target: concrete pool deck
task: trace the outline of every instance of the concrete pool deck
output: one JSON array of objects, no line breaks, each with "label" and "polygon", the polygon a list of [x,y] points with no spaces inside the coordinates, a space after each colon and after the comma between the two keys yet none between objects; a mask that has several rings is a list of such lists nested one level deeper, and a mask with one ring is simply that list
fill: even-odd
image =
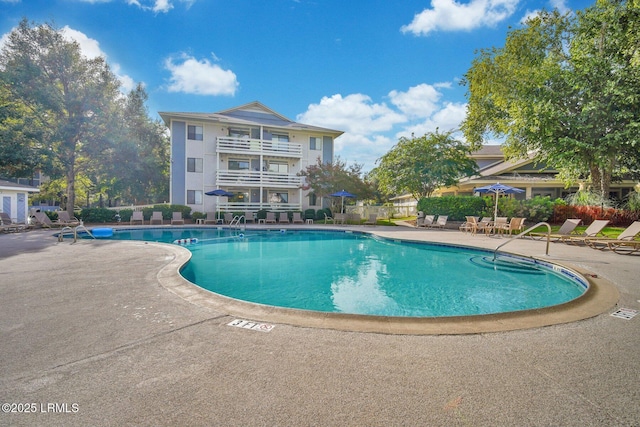
[{"label": "concrete pool deck", "polygon": [[[561,244],[551,244],[549,260],[586,270],[614,284],[619,294],[618,304],[600,315],[571,323],[513,331],[457,335],[397,335],[308,328],[279,323],[268,333],[228,326],[236,318],[221,310],[192,303],[167,290],[161,283],[166,266],[175,261],[175,250],[168,245],[109,241],[57,242],[51,230],[0,235],[0,350],[0,425],[160,425],[291,426],[295,425],[342,426],[444,425],[623,426],[640,425],[640,315],[628,321],[609,315],[618,308],[640,309],[640,258]],[[493,249],[507,239],[466,235],[457,231],[420,230],[401,227],[365,227],[386,237],[463,244]],[[543,241],[517,240],[503,249],[511,252],[545,259]],[[10,413],[27,408],[36,413]]]}]

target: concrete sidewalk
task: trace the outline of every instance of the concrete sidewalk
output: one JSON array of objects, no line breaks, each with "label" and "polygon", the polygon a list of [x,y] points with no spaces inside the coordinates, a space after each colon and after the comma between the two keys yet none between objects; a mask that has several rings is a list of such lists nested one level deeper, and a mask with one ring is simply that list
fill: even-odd
[{"label": "concrete sidewalk", "polygon": [[[640,315],[630,321],[612,317],[610,311],[580,322],[517,331],[467,335],[391,335],[306,328],[279,324],[267,333],[227,326],[235,317],[185,301],[161,286],[157,274],[176,257],[170,246],[140,242],[88,241],[57,243],[50,230],[0,235],[0,397],[2,426],[170,425],[279,426],[405,426],[426,425],[481,426],[640,426],[640,339]],[[552,243],[550,259],[584,268],[614,283],[620,294],[619,307],[639,309],[640,258]],[[470,244],[493,249],[504,240],[483,236],[472,237],[459,232],[407,229],[399,227],[367,227],[369,231],[396,238]],[[525,255],[544,256],[544,242],[518,240],[504,249]]]}]

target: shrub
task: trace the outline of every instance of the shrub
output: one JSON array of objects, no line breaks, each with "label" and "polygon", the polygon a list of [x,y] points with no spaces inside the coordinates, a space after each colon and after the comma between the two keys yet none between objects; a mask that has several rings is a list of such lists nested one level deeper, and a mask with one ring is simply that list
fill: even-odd
[{"label": "shrub", "polygon": [[256,215],[256,219],[266,219],[267,213],[268,212],[266,209],[262,209],[262,210],[257,211]]},{"label": "shrub", "polygon": [[421,199],[418,203],[417,209],[427,214],[447,215],[449,220],[460,221],[464,221],[466,216],[482,216],[487,207],[487,203],[484,198],[469,196],[446,196],[442,197],[433,197]]},{"label": "shrub", "polygon": [[328,217],[333,217],[333,215],[330,209],[328,208],[325,208],[317,210],[316,215],[316,220],[323,220],[325,219],[325,215]]},{"label": "shrub", "polygon": [[87,223],[103,223],[114,222],[116,221],[115,216],[117,213],[116,211],[104,208],[85,208],[80,211],[79,218],[80,219]]},{"label": "shrub", "polygon": [[116,212],[120,215],[121,222],[130,222],[132,214],[133,214],[133,209],[122,209]]},{"label": "shrub", "polygon": [[191,217],[194,221],[198,219],[202,219],[206,218],[206,214],[202,212],[196,211],[191,214]]},{"label": "shrub", "polygon": [[555,206],[552,222],[557,223],[561,223],[570,218],[578,218],[582,220],[584,224],[589,224],[597,219],[605,219],[610,221],[609,225],[625,227],[635,221],[640,220],[640,211],[632,211],[610,208],[604,208],[600,206],[579,206],[561,205],[559,204]]},{"label": "shrub", "polygon": [[309,208],[311,209],[306,209],[304,212],[304,216],[303,216],[305,220],[308,219],[316,219],[316,213],[315,209],[313,209]]}]

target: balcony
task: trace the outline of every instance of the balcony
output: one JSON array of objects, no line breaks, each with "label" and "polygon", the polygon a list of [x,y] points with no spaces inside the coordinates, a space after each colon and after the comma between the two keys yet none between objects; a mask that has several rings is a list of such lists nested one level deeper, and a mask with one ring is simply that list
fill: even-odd
[{"label": "balcony", "polygon": [[230,202],[221,202],[218,206],[219,210],[226,212],[241,212],[245,211],[254,212],[261,210],[266,210],[274,212],[297,211],[301,211],[302,207],[300,203],[271,203],[267,202],[259,203],[244,203],[238,202],[234,203]]},{"label": "balcony", "polygon": [[216,144],[216,153],[243,154],[266,155],[281,157],[298,158],[302,158],[302,145],[289,142],[266,140],[231,137],[217,137]]},{"label": "balcony", "polygon": [[299,188],[302,184],[302,177],[292,174],[262,171],[234,170],[218,170],[216,174],[216,184],[218,187],[229,186],[257,187],[280,188]]}]

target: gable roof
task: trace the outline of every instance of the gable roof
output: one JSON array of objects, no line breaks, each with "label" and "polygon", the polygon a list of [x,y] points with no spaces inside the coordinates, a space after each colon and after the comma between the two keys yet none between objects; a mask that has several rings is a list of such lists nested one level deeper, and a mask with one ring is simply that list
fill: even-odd
[{"label": "gable roof", "polygon": [[210,122],[223,123],[229,125],[263,126],[294,131],[304,131],[319,132],[333,135],[334,138],[343,134],[343,131],[336,130],[310,125],[295,122],[267,107],[258,101],[255,101],[244,105],[214,113],[163,112],[158,112],[168,127],[172,118],[175,119]]}]

